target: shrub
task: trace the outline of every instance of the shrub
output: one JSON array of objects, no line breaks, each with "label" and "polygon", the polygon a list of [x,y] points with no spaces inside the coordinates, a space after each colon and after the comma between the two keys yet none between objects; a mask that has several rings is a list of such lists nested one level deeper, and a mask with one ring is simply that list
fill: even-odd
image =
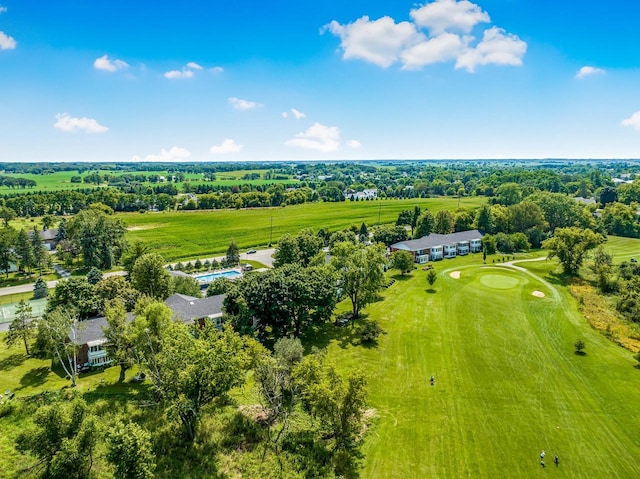
[{"label": "shrub", "polygon": [[365,324],[362,330],[361,337],[362,342],[367,344],[376,343],[378,336],[382,333],[382,329],[376,321],[369,321],[365,323]]},{"label": "shrub", "polygon": [[585,342],[581,339],[577,339],[574,344],[576,354],[584,354],[585,344]]}]

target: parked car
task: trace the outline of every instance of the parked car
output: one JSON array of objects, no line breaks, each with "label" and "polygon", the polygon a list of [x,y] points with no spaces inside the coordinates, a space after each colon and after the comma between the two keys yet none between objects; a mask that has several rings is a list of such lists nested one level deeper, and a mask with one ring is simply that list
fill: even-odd
[{"label": "parked car", "polygon": [[248,250],[246,254],[255,254],[257,251],[254,249],[250,249],[252,250]]}]

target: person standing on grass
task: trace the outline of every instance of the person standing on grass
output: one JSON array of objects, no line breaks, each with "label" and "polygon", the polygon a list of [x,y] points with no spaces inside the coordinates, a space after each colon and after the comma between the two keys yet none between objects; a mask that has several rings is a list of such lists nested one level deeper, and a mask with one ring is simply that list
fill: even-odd
[{"label": "person standing on grass", "polygon": [[554,462],[556,466],[559,466],[559,457],[560,456],[556,455],[554,457]]}]

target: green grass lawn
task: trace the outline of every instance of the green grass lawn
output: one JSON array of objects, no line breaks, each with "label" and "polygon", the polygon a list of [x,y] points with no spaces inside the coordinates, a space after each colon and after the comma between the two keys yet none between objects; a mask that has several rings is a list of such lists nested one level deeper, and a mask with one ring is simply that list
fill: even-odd
[{"label": "green grass lawn", "polygon": [[623,261],[629,261],[632,257],[640,261],[640,239],[612,236],[608,236],[604,248],[614,255],[614,262],[617,264]]},{"label": "green grass lawn", "polygon": [[[32,189],[11,188],[4,186],[0,186],[0,194],[11,194],[40,191],[46,192],[82,188],[96,188],[98,185],[87,183],[71,183],[71,176],[86,176],[88,172],[79,173],[75,171],[58,171],[54,173],[42,175],[28,173],[24,174],[6,174],[10,177],[32,179],[38,184]],[[202,174],[192,173],[184,173],[185,179],[189,180],[191,187],[200,184],[212,184],[224,186],[243,185],[241,184],[260,185],[278,183],[294,183],[299,181],[295,179],[285,180],[242,180],[242,176],[248,173],[258,173],[263,174],[267,170],[236,170],[238,171],[216,173],[216,182],[204,182]],[[124,171],[96,170],[102,175],[106,174],[118,176],[129,174],[159,175],[167,177],[171,175],[168,171],[140,171],[132,172]],[[181,192],[184,182],[178,182],[174,184]],[[145,185],[154,185],[146,181]]]},{"label": "green grass lawn", "polygon": [[[385,332],[376,348],[364,348],[342,337],[331,340],[328,355],[345,369],[362,367],[369,372],[370,404],[377,410],[378,420],[366,440],[363,478],[467,477],[472,478],[531,478],[548,476],[574,478],[628,478],[640,476],[640,430],[634,426],[640,419],[640,374],[630,353],[609,341],[588,326],[555,273],[557,263],[549,261],[522,263],[532,274],[491,264],[483,265],[479,255],[436,263],[437,279],[433,292],[428,291],[425,272],[417,269],[408,277],[396,276],[397,282],[384,292],[384,300],[367,307],[366,314],[379,322]],[[578,337],[586,341],[586,356],[575,355],[573,344]],[[543,448],[547,452],[546,471],[541,468],[538,455]],[[552,455],[559,454],[562,463],[556,470]],[[460,279],[452,279],[450,272],[460,271]],[[428,385],[431,374],[436,378],[435,386]],[[544,298],[534,297],[534,290],[545,294]]]},{"label": "green grass lawn", "polygon": [[[265,247],[272,239],[275,243],[285,232],[294,234],[304,228],[336,230],[355,224],[359,227],[363,221],[370,227],[377,224],[380,217],[381,224],[395,222],[400,211],[417,205],[423,209],[427,208],[434,213],[443,209],[455,210],[458,205],[458,198],[440,198],[329,203],[313,203],[276,208],[266,208],[235,210],[193,211],[121,214],[129,229],[127,236],[128,241],[141,240],[169,260],[186,259],[224,253],[232,237],[241,250],[251,247]],[[484,202],[485,198],[470,197],[461,199],[460,205],[464,207],[476,207]],[[271,236],[271,218],[273,218],[273,233]]]}]

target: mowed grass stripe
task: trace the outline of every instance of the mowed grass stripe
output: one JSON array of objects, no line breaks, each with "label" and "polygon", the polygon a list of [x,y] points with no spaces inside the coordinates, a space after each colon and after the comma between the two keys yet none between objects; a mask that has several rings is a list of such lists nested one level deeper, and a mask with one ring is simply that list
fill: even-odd
[{"label": "mowed grass stripe", "polygon": [[[417,269],[409,279],[398,281],[384,293],[385,299],[366,308],[370,318],[378,320],[387,334],[381,336],[378,348],[365,349],[340,343],[330,344],[330,357],[345,368],[364,367],[370,374],[370,400],[380,416],[365,445],[365,467],[362,477],[381,478],[465,477],[474,478],[524,478],[552,476],[566,478],[640,477],[640,432],[637,427],[640,413],[637,397],[640,387],[640,378],[630,354],[591,329],[578,313],[575,302],[563,287],[553,286],[555,262],[547,261],[520,264],[546,279],[543,283],[527,272],[482,268],[480,255],[435,264],[439,274],[434,294],[427,292],[426,273]],[[483,275],[504,275],[499,287],[517,280],[512,289],[494,289],[482,282]],[[575,356],[573,342],[580,336],[587,342],[586,356]],[[538,455],[543,448],[547,451],[546,471],[540,466]],[[454,269],[463,273],[457,281],[448,275]],[[553,466],[554,453],[561,455],[560,468]],[[532,296],[533,290],[545,292],[545,299]],[[429,375],[436,375],[436,386],[429,386]]]},{"label": "mowed grass stripe", "polygon": [[[129,228],[127,239],[131,241],[141,241],[163,255],[168,260],[188,259],[225,252],[232,237],[241,249],[267,246],[271,239],[274,243],[285,233],[295,233],[304,228],[311,228],[317,231],[321,228],[334,231],[348,227],[352,224],[359,226],[364,222],[370,227],[378,224],[378,217],[382,224],[395,222],[400,211],[416,206],[436,212],[446,208],[454,212],[458,206],[458,198],[444,198],[366,201],[331,203],[315,203],[273,208],[265,208],[234,210],[192,211],[119,214]],[[484,198],[470,197],[460,199],[460,206],[474,208],[485,202]]]}]

